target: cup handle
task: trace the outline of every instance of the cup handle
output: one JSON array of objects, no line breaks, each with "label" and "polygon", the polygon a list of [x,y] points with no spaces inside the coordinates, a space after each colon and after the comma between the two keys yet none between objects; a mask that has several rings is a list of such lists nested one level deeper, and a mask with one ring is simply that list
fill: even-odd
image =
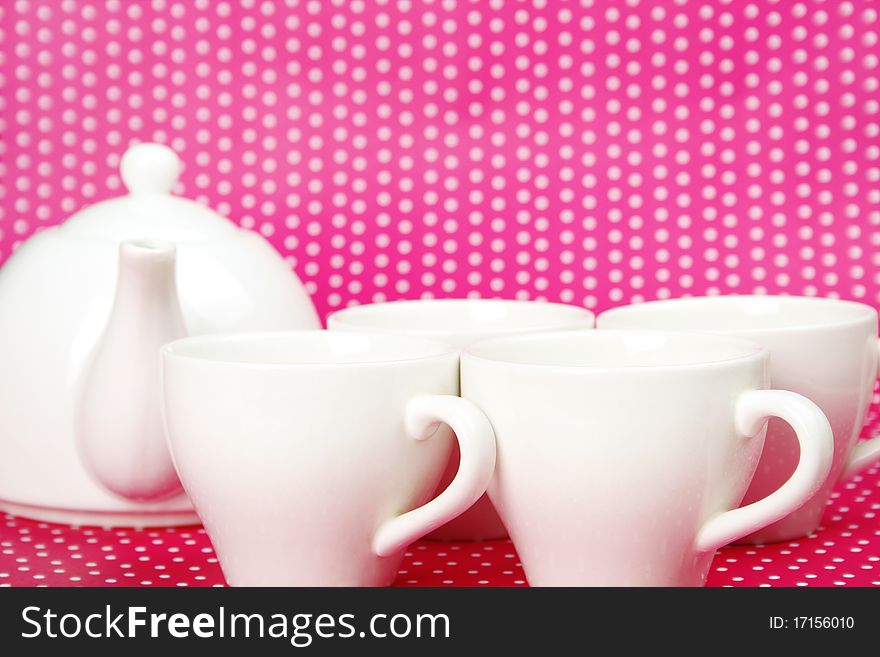
[{"label": "cup handle", "polygon": [[407,406],[404,420],[407,433],[417,440],[429,439],[438,429],[441,422],[449,425],[456,435],[460,449],[460,463],[455,478],[438,496],[420,507],[386,521],[380,526],[373,540],[373,551],[380,557],[391,556],[426,534],[456,517],[472,506],[485,492],[495,468],[496,448],[494,432],[488,419],[478,407],[471,402],[456,396],[444,395],[427,395],[413,398]]},{"label": "cup handle", "polygon": [[[854,445],[841,475],[840,480],[842,481],[858,474],[872,465],[880,458],[880,435],[858,442]],[[878,377],[880,377],[880,361],[878,361]],[[880,348],[880,342],[878,342],[878,348]]]},{"label": "cup handle", "polygon": [[752,390],[744,393],[738,398],[735,413],[735,427],[743,436],[756,436],[768,418],[777,417],[788,423],[794,430],[800,446],[799,463],[789,479],[770,495],[746,506],[720,513],[708,519],[699,532],[696,541],[696,548],[703,552],[711,552],[778,520],[796,510],[815,494],[827,478],[833,458],[833,434],[829,422],[818,406],[804,397],[790,391],[774,390]]}]

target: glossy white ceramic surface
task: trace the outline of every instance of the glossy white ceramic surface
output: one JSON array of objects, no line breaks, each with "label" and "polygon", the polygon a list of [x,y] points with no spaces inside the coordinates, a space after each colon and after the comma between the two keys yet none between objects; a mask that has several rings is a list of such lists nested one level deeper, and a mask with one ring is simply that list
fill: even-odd
[{"label": "glossy white ceramic surface", "polygon": [[[332,313],[327,320],[328,329],[335,330],[389,332],[439,339],[459,349],[486,338],[530,332],[566,329],[593,329],[594,315],[588,310],[572,305],[526,301],[491,299],[438,299],[401,301],[355,306]],[[488,498],[484,496],[471,509],[431,534],[429,538],[448,540],[496,539],[506,536],[507,532]],[[455,449],[440,484],[442,490],[452,479],[458,467],[458,455]]]},{"label": "glossy white ceramic surface", "polygon": [[[461,364],[462,396],[478,405],[487,414],[497,436],[497,464],[488,493],[509,531],[532,586],[595,585],[632,586],[703,585],[715,549],[786,515],[812,496],[827,476],[832,457],[832,435],[827,421],[815,404],[792,392],[768,390],[767,350],[751,342],[722,336],[630,331],[577,331],[513,337],[480,342],[464,350]],[[796,428],[802,454],[797,470],[779,488],[750,506],[738,508],[761,454],[766,417],[779,415]]]},{"label": "glossy white ceramic surface", "polygon": [[[653,302],[615,309],[602,313],[597,320],[599,327],[700,331],[708,331],[747,338],[764,345],[770,350],[771,383],[773,387],[795,391],[811,399],[822,409],[832,425],[835,439],[834,462],[827,482],[808,503],[779,522],[745,538],[744,542],[763,543],[801,538],[817,529],[833,486],[874,463],[880,458],[880,437],[856,444],[871,399],[878,368],[877,311],[868,305],[831,299],[776,296],[732,296],[692,298]],[[798,459],[798,444],[790,428],[783,422],[772,420],[769,425],[765,451],[744,502],[760,498],[775,488],[791,474]]]},{"label": "glossy white ceramic surface", "polygon": [[[188,338],[163,347],[164,408],[169,442],[179,475],[211,538],[227,580],[234,585],[301,586],[373,586],[390,584],[395,577],[404,547],[467,509],[484,493],[495,463],[495,439],[487,419],[473,404],[459,397],[459,353],[442,343],[409,337],[327,331]],[[452,426],[462,454],[460,470],[448,488],[431,500],[452,448]]]},{"label": "glossy white ceramic surface", "polygon": [[[109,327],[138,324],[113,310],[119,276],[121,241],[172,242],[176,252],[176,289],[186,331],[196,334],[230,331],[318,328],[320,324],[307,293],[282,257],[258,234],[244,230],[200,204],[169,194],[183,165],[172,151],[158,144],[141,144],[130,149],[122,159],[122,177],[130,193],[86,208],[60,226],[42,230],[21,246],[0,270],[0,455],[0,509],[22,511],[33,518],[85,522],[148,525],[195,521],[191,506],[182,494],[159,500],[131,499],[119,493],[151,498],[162,493],[161,474],[145,489],[144,473],[128,468],[132,479],[111,482],[106,475],[95,476],[96,453],[83,453],[78,433],[86,382],[100,351],[101,336],[120,336]],[[157,333],[151,330],[142,335],[129,334],[132,362],[146,362],[145,352],[156,348]],[[129,427],[119,424],[118,442],[143,447],[145,443],[136,405]],[[159,379],[135,383],[129,370],[124,381],[130,392],[140,385],[146,398],[155,399]],[[135,299],[125,294],[128,308],[173,306],[173,300]],[[116,341],[114,360],[124,358]],[[100,412],[93,405],[90,418]]]},{"label": "glossy white ceramic surface", "polygon": [[479,340],[522,333],[581,328],[593,329],[595,319],[592,312],[584,308],[567,304],[498,299],[419,299],[353,306],[330,314],[327,319],[327,329],[366,332],[391,332],[440,340],[461,349]]},{"label": "glossy white ceramic surface", "polygon": [[111,314],[87,373],[80,402],[77,435],[82,456],[90,472],[106,488],[131,500],[153,500],[168,497],[181,490],[167,447],[162,423],[159,393],[159,348],[168,342],[185,336],[186,332],[176,288],[176,251],[172,242],[133,240],[120,244],[117,287]]}]

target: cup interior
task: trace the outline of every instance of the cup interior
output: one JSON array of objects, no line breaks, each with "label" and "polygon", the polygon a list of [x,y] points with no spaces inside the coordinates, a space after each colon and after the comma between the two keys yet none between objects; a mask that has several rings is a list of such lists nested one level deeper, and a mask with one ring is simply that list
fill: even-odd
[{"label": "cup interior", "polygon": [[328,319],[328,327],[337,329],[398,331],[422,335],[443,334],[463,332],[502,333],[521,331],[535,331],[582,326],[593,328],[594,315],[589,310],[577,306],[555,303],[492,299],[432,299],[426,300],[396,301],[350,307],[333,313]]},{"label": "cup interior", "polygon": [[622,331],[597,330],[593,331],[566,331],[486,340],[475,344],[465,350],[465,358],[473,358],[525,365],[590,369],[614,369],[695,366],[760,357],[766,352],[760,345],[747,340],[720,335],[628,330]]},{"label": "cup interior", "polygon": [[668,330],[686,330],[720,332],[780,330],[798,328],[816,328],[876,321],[876,311],[869,306],[860,303],[824,298],[750,295],[746,296],[699,297],[647,302],[610,310],[600,314],[597,323],[600,328],[630,328]]},{"label": "cup interior", "polygon": [[300,331],[280,333],[262,333],[191,337],[173,342],[162,348],[167,357],[226,363],[271,366],[323,365],[395,362],[431,358],[450,354],[454,351],[442,343],[416,337],[320,331]]}]

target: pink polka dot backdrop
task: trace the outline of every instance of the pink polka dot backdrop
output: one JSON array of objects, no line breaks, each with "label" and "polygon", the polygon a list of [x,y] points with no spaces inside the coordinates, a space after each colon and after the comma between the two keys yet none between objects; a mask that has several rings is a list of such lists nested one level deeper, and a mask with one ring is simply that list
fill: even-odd
[{"label": "pink polka dot backdrop", "polygon": [[878,114],[878,9],[872,1],[747,2],[354,1],[156,0],[152,2],[15,0],[2,4],[3,193],[0,258],[40,227],[57,223],[78,208],[122,191],[117,169],[121,152],[134,141],[155,140],[173,145],[188,165],[176,192],[197,198],[270,238],[306,282],[321,313],[352,302],[423,296],[493,295],[560,300],[600,309],[623,302],[691,293],[764,291],[832,295],[877,302],[880,231],[880,126]]},{"label": "pink polka dot backdrop", "polygon": [[[130,529],[73,528],[0,515],[0,586],[224,586],[225,581],[207,535],[202,528]],[[875,468],[843,485],[834,493],[819,531],[796,542],[757,546],[729,546],[718,552],[709,574],[708,586],[804,587],[809,586],[880,586],[880,468]],[[395,586],[525,586],[527,581],[513,545],[508,539],[482,542],[459,542],[419,541],[407,551],[395,582]]]},{"label": "pink polka dot backdrop", "polygon": [[[187,165],[175,192],[199,200],[270,239],[306,284],[321,315],[347,304],[416,297],[492,296],[563,301],[598,310],[639,300],[694,294],[765,292],[837,296],[876,305],[880,302],[880,22],[877,4],[868,0],[741,1],[363,0],[152,0],[12,0],[0,4],[0,263],[38,229],[57,224],[81,207],[124,192],[117,170],[122,152],[138,140],[168,143]],[[199,529],[145,531],[62,528],[9,517],[0,521],[0,584],[222,584],[207,538]],[[725,549],[716,560],[709,584],[880,584],[880,477],[876,468],[838,488],[822,532],[795,545]],[[522,571],[510,544],[422,543],[410,550],[398,584],[523,584]]]}]

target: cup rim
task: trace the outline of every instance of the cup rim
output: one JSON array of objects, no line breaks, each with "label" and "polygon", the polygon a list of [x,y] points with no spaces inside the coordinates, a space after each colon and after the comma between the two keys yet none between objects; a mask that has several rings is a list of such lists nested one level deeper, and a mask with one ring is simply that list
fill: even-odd
[{"label": "cup rim", "polygon": [[[441,341],[415,336],[403,336],[388,334],[349,331],[305,330],[287,331],[235,332],[191,336],[172,341],[160,347],[163,360],[176,360],[185,362],[250,369],[272,369],[343,368],[389,366],[396,366],[407,363],[438,361],[459,357],[459,351]],[[255,345],[260,342],[274,340],[338,342],[366,341],[370,343],[382,342],[385,347],[399,348],[405,343],[424,352],[418,355],[395,357],[378,357],[366,360],[339,360],[333,359],[296,361],[273,360],[269,358],[249,359],[228,355],[202,355],[193,351],[215,346],[218,352],[224,347],[228,348],[236,344]]]},{"label": "cup rim", "polygon": [[[462,353],[462,366],[467,362],[493,363],[500,366],[569,373],[628,372],[657,372],[665,370],[703,370],[756,361],[769,361],[769,349],[753,340],[732,336],[710,333],[630,329],[597,329],[590,331],[567,330],[498,337],[479,341],[465,348]],[[682,343],[711,342],[737,347],[742,350],[741,354],[704,360],[650,364],[601,364],[597,365],[567,364],[551,362],[529,362],[514,358],[494,357],[485,353],[493,348],[506,347],[521,347],[530,343],[562,342],[568,339],[576,339],[588,342],[598,342],[616,337],[629,338],[664,339]]]},{"label": "cup rim", "polygon": [[[816,321],[805,321],[795,322],[782,326],[772,326],[748,328],[739,327],[727,328],[720,326],[705,331],[716,334],[735,335],[746,333],[778,333],[796,331],[817,330],[855,326],[861,323],[877,319],[878,311],[872,306],[859,302],[827,297],[817,297],[779,294],[775,295],[748,294],[743,295],[721,295],[687,296],[670,299],[660,299],[612,308],[598,314],[596,320],[597,328],[605,320],[635,316],[642,310],[663,307],[682,307],[689,306],[698,307],[704,311],[711,306],[734,306],[738,303],[753,301],[764,302],[768,300],[790,306],[816,306],[846,308],[856,312],[850,317],[829,317]],[[607,329],[679,330],[662,327],[654,328],[634,323],[630,326],[608,326]],[[687,332],[701,332],[705,329],[691,328]]]},{"label": "cup rim", "polygon": [[[595,324],[596,314],[589,309],[571,304],[534,300],[467,297],[469,298],[439,298],[405,299],[354,305],[332,312],[327,318],[327,327],[332,330],[343,328],[347,331],[380,332],[439,338],[453,334],[478,333],[487,336],[498,336],[572,328],[586,324],[592,329]],[[522,308],[531,307],[544,311],[550,311],[567,316],[559,321],[545,320],[526,326],[493,327],[467,326],[453,328],[445,327],[407,327],[381,326],[377,324],[361,323],[357,318],[374,314],[381,316],[402,308],[416,308],[427,305],[453,307],[486,306]]]}]

